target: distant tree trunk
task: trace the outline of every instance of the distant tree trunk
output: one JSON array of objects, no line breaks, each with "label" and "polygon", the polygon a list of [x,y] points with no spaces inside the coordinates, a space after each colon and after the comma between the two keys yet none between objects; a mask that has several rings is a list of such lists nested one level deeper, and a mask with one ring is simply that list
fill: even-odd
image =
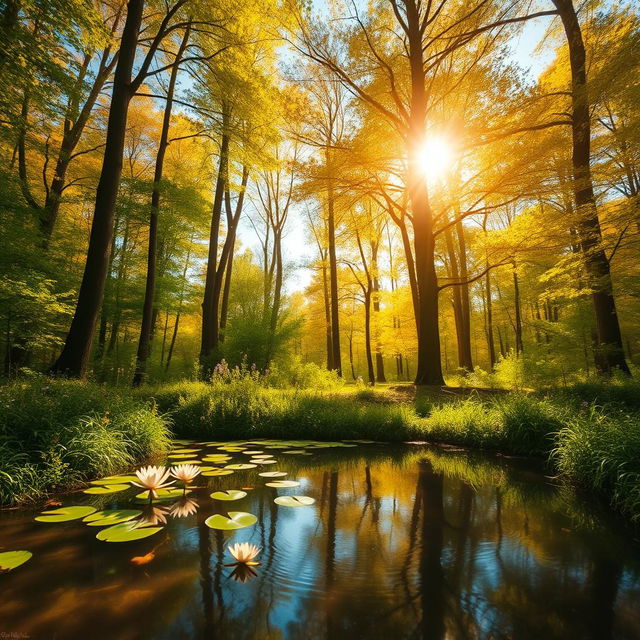
[{"label": "distant tree trunk", "polygon": [[200,360],[203,379],[207,379],[212,372],[218,346],[219,334],[219,299],[216,295],[217,263],[219,234],[224,192],[227,182],[229,141],[229,109],[227,105],[222,105],[223,118],[219,165],[213,205],[209,241],[209,248],[206,273],[204,297],[202,305],[202,322]]},{"label": "distant tree trunk", "polygon": [[493,317],[491,282],[490,272],[488,268],[485,277],[486,312],[486,335],[491,371],[493,371],[497,362],[494,338]]},{"label": "distant tree trunk", "polygon": [[523,339],[522,330],[521,307],[519,283],[515,259],[513,265],[514,298],[515,316],[515,336],[516,354],[519,355],[523,352]]},{"label": "distant tree trunk", "polygon": [[[224,285],[222,291],[222,300],[220,310],[219,337],[219,341],[222,345],[224,341],[228,315],[228,308],[233,265],[233,261],[237,229],[242,211],[250,171],[247,165],[243,166],[242,178],[236,206],[235,213],[232,214],[230,197],[227,190],[226,204],[228,228],[227,235],[223,248],[223,252],[219,269],[224,270]],[[219,283],[215,295],[220,295]]]},{"label": "distant tree trunk", "polygon": [[331,305],[327,279],[327,255],[326,251],[322,259],[323,296],[325,316],[326,341],[327,361],[327,369],[330,371],[334,369],[333,360],[332,334],[331,319]]},{"label": "distant tree trunk", "polygon": [[376,363],[376,378],[379,383],[386,383],[384,368],[384,361],[381,348],[380,331],[379,326],[380,322],[379,318],[380,310],[380,287],[378,267],[378,248],[379,246],[377,241],[371,241],[371,262],[373,286],[372,294],[373,300],[373,310],[376,317],[376,337],[375,335],[376,351],[375,355]]},{"label": "distant tree trunk", "polygon": [[331,313],[331,327],[332,365],[333,369],[337,371],[338,376],[342,376],[340,345],[339,314],[338,282],[335,231],[335,218],[333,185],[330,178],[327,198],[328,196],[328,244],[329,262]]},{"label": "distant tree trunk", "polygon": [[626,374],[630,373],[625,357],[613,290],[609,261],[602,246],[602,236],[596,206],[590,168],[590,143],[591,133],[588,91],[586,73],[586,55],[580,26],[572,0],[552,0],[561,18],[568,43],[572,81],[572,156],[574,197],[577,210],[578,230],[582,252],[592,291],[592,298],[596,319],[598,349],[601,353],[596,359],[596,366],[601,374],[610,375],[616,368]]},{"label": "distant tree trunk", "polygon": [[157,315],[154,311],[156,291],[158,244],[158,230],[161,182],[163,178],[164,160],[169,143],[168,139],[175,88],[181,60],[188,43],[191,28],[189,23],[185,31],[171,70],[167,92],[160,139],[156,158],[149,224],[149,234],[146,283],[141,327],[138,345],[133,385],[138,386],[146,379],[147,362],[151,349],[151,336],[154,319]]},{"label": "distant tree trunk", "polygon": [[124,145],[129,103],[132,96],[131,77],[142,19],[144,0],[129,0],[126,20],[121,40],[120,51],[114,77],[112,97],[110,106],[105,148],[101,173],[96,192],[95,206],[85,268],[74,317],[61,354],[52,368],[52,372],[78,377],[84,377],[88,367],[96,324],[104,294],[114,222],[115,204],[121,176]]},{"label": "distant tree trunk", "polygon": [[186,279],[189,267],[193,237],[191,237],[182,274],[182,283],[178,307],[171,340],[167,356],[167,359],[165,367],[165,374],[168,372],[178,332],[180,317],[184,300]]}]

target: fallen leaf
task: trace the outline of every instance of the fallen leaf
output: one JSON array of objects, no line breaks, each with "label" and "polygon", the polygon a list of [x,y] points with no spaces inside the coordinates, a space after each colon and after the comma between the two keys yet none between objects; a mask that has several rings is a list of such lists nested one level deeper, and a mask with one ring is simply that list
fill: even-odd
[{"label": "fallen leaf", "polygon": [[132,557],[130,561],[134,564],[138,566],[147,564],[151,562],[155,557],[155,553],[149,551],[148,555]]}]

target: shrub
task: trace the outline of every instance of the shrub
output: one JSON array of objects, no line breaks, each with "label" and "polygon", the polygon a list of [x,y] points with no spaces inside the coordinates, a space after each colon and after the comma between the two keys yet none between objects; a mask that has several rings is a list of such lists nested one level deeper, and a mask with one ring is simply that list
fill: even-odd
[{"label": "shrub", "polygon": [[36,379],[28,382],[14,383],[0,388],[0,504],[36,499],[51,489],[68,487],[80,481],[126,470],[130,466],[167,449],[169,441],[169,424],[166,418],[159,415],[154,406],[135,398],[126,392],[109,391],[98,385],[76,381]]}]

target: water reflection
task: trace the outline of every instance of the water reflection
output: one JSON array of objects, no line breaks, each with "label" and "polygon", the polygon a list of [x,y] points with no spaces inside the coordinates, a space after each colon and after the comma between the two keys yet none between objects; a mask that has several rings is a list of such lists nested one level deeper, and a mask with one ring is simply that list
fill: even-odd
[{"label": "water reflection", "polygon": [[[278,456],[278,467],[302,483],[298,488],[282,490],[266,487],[258,469],[212,479],[209,487],[196,490],[172,504],[146,507],[143,518],[167,522],[166,530],[149,539],[125,544],[103,544],[94,539],[96,530],[73,522],[56,526],[33,524],[31,512],[15,511],[0,513],[1,546],[32,549],[35,558],[18,571],[0,576],[0,631],[38,638],[180,639],[355,638],[591,638],[600,640],[640,637],[640,554],[632,534],[598,507],[566,492],[520,462],[424,448],[373,446],[339,452],[324,450],[307,457]],[[230,533],[207,528],[205,519],[230,508],[208,498],[212,490],[255,487],[236,507],[258,515],[257,525]],[[225,566],[227,545],[247,541],[262,548],[260,567]],[[312,507],[286,508],[274,504],[273,497],[285,494],[307,494],[317,500]],[[90,501],[104,509],[129,506],[119,495]],[[64,504],[77,503],[78,495],[62,497]]]}]

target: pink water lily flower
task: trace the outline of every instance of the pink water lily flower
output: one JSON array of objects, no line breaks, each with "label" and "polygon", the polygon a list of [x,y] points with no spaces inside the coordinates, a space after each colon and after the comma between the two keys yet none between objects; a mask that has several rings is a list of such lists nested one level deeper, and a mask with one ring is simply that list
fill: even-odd
[{"label": "pink water lily flower", "polygon": [[170,471],[171,475],[176,479],[186,484],[190,483],[200,474],[201,470],[197,465],[191,464],[178,464],[180,465],[173,466]]},{"label": "pink water lily flower", "polygon": [[245,542],[243,543],[238,543],[228,547],[229,552],[236,561],[240,564],[245,564],[249,566],[256,566],[261,563],[254,561],[254,558],[260,553],[261,549],[255,545]]}]

